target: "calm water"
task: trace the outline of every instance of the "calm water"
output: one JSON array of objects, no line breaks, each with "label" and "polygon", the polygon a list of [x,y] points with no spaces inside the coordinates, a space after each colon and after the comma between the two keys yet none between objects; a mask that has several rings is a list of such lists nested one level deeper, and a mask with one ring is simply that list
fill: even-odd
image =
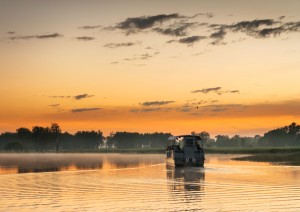
[{"label": "calm water", "polygon": [[277,166],[266,163],[235,161],[229,160],[233,155],[207,155],[205,168],[186,168],[176,169],[166,166],[163,155],[115,154],[0,154],[0,211],[132,211],[300,211],[300,167],[290,166]]}]

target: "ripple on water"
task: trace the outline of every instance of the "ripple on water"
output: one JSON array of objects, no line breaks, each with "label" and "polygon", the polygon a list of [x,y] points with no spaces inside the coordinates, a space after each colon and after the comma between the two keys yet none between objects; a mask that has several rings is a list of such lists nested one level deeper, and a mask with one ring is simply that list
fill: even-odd
[{"label": "ripple on water", "polygon": [[[99,163],[99,156],[102,165],[96,169],[86,170],[74,170],[74,164],[71,171],[49,172],[43,172],[16,174],[8,174],[0,175],[0,211],[27,211],[31,210],[40,211],[161,211],[273,211],[299,211],[300,205],[300,181],[299,177],[300,167],[282,167],[255,163],[253,165],[231,164],[224,162],[224,156],[219,156],[223,159],[218,163],[211,157],[212,164],[208,162],[204,168],[185,168],[177,169],[165,166],[163,155],[108,155],[88,156],[89,160],[95,160]],[[209,156],[219,158],[217,154]],[[87,157],[84,154],[77,157]],[[128,165],[125,164],[128,156]],[[92,161],[93,167],[96,161]]]}]

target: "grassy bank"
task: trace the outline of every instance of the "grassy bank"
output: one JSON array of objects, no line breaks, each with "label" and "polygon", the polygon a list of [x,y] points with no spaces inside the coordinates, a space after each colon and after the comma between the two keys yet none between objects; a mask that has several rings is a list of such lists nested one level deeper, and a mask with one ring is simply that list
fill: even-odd
[{"label": "grassy bank", "polygon": [[[264,162],[269,162],[285,164],[294,165],[300,165],[300,147],[287,148],[285,147],[251,147],[239,148],[206,148],[205,151],[206,154],[250,154],[252,155],[235,158],[233,160],[249,161]],[[145,148],[143,149],[100,149],[94,150],[96,149],[88,150],[67,150],[59,151],[59,153],[109,153],[132,154],[165,154],[165,148]],[[55,153],[55,151],[38,152],[36,151],[28,151],[26,152],[10,152],[13,153]],[[2,153],[9,153],[5,151],[2,151]]]},{"label": "grassy bank", "polygon": [[205,149],[205,152],[209,154],[209,153],[228,154],[253,154],[272,153],[270,154],[277,153],[292,153],[299,152],[300,154],[300,147],[233,147],[221,148],[217,147],[215,148],[209,148]]},{"label": "grassy bank", "polygon": [[299,166],[300,164],[300,152],[289,153],[285,152],[283,153],[273,153],[257,154],[246,156],[238,158],[234,158],[234,160],[247,161],[264,162],[268,162],[281,164],[288,165],[295,165]]},{"label": "grassy bank", "polygon": [[[259,154],[268,153],[272,154],[277,153],[295,153],[299,152],[300,154],[300,147],[287,148],[287,147],[235,147],[222,148],[216,147],[214,148],[206,148],[205,151],[206,154]],[[61,153],[127,153],[148,154],[164,154],[165,152],[165,148],[144,148],[142,149],[95,149],[73,150],[64,150],[58,151]],[[47,150],[49,151],[44,151],[50,153],[54,153],[55,151]],[[30,150],[28,151],[25,152],[37,152],[39,151]],[[1,152],[5,152],[7,151],[3,151]]]}]

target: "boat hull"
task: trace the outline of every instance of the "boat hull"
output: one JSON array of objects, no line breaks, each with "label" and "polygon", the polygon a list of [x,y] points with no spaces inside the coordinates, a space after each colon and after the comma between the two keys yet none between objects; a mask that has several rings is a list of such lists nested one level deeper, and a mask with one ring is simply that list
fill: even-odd
[{"label": "boat hull", "polygon": [[183,153],[178,153],[171,151],[166,153],[166,161],[167,165],[178,167],[190,166],[191,167],[203,167],[204,165],[204,153],[199,153],[194,155],[194,157],[189,157],[187,156]]}]

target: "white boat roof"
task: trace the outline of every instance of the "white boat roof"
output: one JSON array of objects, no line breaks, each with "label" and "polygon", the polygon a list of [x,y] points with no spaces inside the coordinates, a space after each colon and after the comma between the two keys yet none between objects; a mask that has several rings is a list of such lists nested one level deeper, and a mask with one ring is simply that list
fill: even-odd
[{"label": "white boat roof", "polygon": [[196,137],[197,140],[202,140],[200,136],[194,135],[180,135],[176,136],[171,136],[167,139],[171,141],[174,140],[178,139],[176,138],[187,137]]}]

